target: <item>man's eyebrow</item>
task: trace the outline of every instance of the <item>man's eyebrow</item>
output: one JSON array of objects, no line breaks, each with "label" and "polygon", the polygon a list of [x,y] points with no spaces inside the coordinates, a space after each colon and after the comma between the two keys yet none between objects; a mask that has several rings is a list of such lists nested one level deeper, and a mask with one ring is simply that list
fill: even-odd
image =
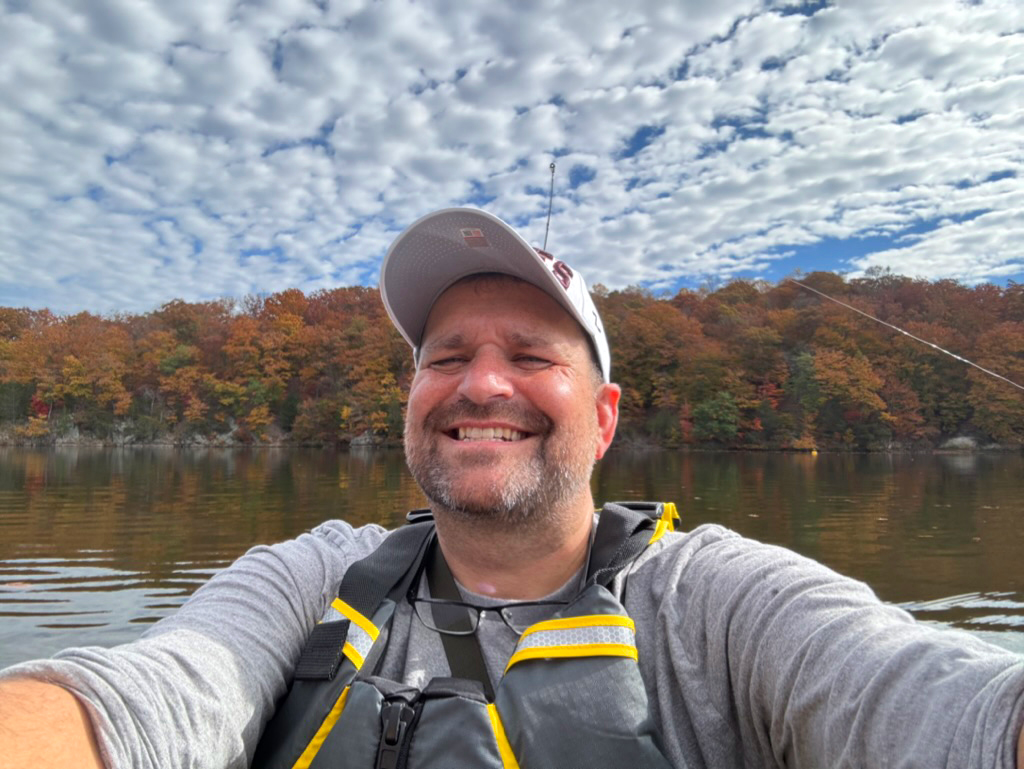
[{"label": "man's eyebrow", "polygon": [[[423,352],[448,351],[462,349],[467,343],[466,337],[460,332],[453,333],[425,342],[421,348]],[[540,335],[523,334],[518,332],[510,332],[506,337],[509,344],[521,348],[534,348],[551,346],[551,341],[547,337]]]},{"label": "man's eyebrow", "polygon": [[540,335],[528,335],[515,332],[508,333],[508,341],[515,346],[523,348],[532,348],[549,346],[552,342],[547,338]]},{"label": "man's eyebrow", "polygon": [[459,349],[465,345],[465,338],[461,333],[456,332],[437,339],[432,340],[423,344],[422,351],[427,352],[432,352],[438,350],[443,350],[447,351]]}]

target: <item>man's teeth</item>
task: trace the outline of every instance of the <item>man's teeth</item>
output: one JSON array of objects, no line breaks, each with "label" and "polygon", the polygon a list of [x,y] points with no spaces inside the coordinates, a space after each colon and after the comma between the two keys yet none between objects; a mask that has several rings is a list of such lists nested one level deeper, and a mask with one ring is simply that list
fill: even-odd
[{"label": "man's teeth", "polygon": [[506,428],[488,428],[460,427],[458,430],[458,440],[494,440],[517,441],[525,438],[525,434],[517,430]]}]

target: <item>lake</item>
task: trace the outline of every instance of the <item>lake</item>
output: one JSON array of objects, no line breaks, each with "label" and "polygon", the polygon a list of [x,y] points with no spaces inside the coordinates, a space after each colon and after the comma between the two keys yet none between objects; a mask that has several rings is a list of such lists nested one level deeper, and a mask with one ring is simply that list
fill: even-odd
[{"label": "lake", "polygon": [[[147,625],[174,611],[200,583],[253,545],[290,538],[329,518],[397,526],[408,509],[425,505],[397,450],[332,452],[289,449],[217,450],[63,448],[39,451],[0,446],[0,666],[52,653],[68,645],[114,644],[135,639]],[[676,501],[687,529],[705,522],[721,523],[745,535],[789,547],[870,584],[883,599],[904,606],[922,620],[959,626],[1024,654],[1024,456],[1017,454],[886,455],[646,452],[612,451],[599,467],[592,485],[597,500],[652,499]]]}]

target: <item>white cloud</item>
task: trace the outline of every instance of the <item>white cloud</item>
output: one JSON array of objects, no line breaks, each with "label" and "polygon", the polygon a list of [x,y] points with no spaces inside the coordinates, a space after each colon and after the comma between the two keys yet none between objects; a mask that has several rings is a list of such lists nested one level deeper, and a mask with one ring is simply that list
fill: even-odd
[{"label": "white cloud", "polygon": [[[1024,7],[1014,0],[840,3],[813,13],[779,12],[751,0],[716,3],[645,0],[600,7],[557,0],[526,0],[522,3],[264,0],[259,3],[23,0],[0,18],[0,304],[46,306],[58,310],[145,311],[176,297],[192,300],[298,286],[307,291],[353,281],[375,283],[375,265],[398,230],[434,207],[481,202],[522,227],[537,244],[543,239],[549,162],[558,162],[550,247],[596,283],[666,287],[711,276],[768,275],[783,258],[786,268],[860,270],[880,264],[913,275],[980,281],[1024,278],[1021,217],[1024,62]],[[825,239],[862,238],[886,234],[892,245],[846,263],[813,248]]]}]

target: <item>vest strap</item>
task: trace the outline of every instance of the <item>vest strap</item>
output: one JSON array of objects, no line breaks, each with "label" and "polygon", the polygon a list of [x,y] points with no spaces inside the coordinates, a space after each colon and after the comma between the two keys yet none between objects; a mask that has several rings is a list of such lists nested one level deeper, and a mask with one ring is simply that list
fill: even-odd
[{"label": "vest strap", "polygon": [[314,627],[302,651],[296,667],[294,678],[300,680],[332,680],[337,671],[344,656],[343,652],[349,628],[348,619],[321,623]]},{"label": "vest strap", "polygon": [[[439,632],[452,676],[477,681],[482,685],[488,701],[493,701],[494,693],[476,633],[469,635],[455,635]],[[452,601],[463,601],[462,596],[435,537],[427,553],[427,567],[426,574],[430,591],[432,597]]]},{"label": "vest strap", "polygon": [[405,525],[390,533],[383,543],[369,555],[351,565],[346,572],[339,589],[338,598],[363,616],[372,616],[377,608],[396,586],[411,580],[414,567],[419,564],[421,555],[433,530],[432,523],[424,523]]},{"label": "vest strap", "polygon": [[618,572],[640,555],[651,539],[650,531],[655,528],[655,520],[647,508],[657,503],[637,503],[637,509],[633,509],[633,503],[628,507],[619,503],[607,503],[598,517],[598,522],[587,571],[588,583],[593,582],[607,587]]}]

